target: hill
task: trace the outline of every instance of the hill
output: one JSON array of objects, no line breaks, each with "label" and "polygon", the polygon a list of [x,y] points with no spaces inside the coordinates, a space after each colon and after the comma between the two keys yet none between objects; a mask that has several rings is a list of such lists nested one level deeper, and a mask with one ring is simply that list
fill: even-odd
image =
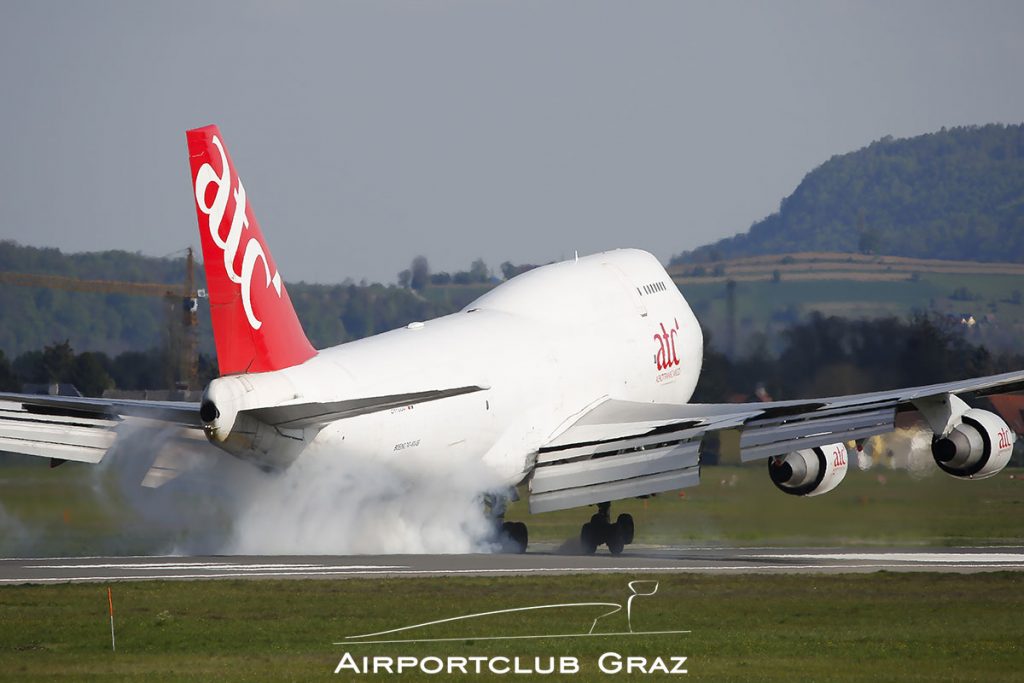
[{"label": "hill", "polygon": [[741,355],[760,345],[765,345],[777,353],[789,328],[815,314],[853,319],[908,318],[921,313],[929,313],[962,323],[962,331],[973,344],[983,344],[991,350],[1018,352],[1024,329],[1024,264],[951,261],[885,256],[821,252],[754,256],[704,263],[678,263],[667,268],[673,280],[686,297],[716,347],[731,356]]},{"label": "hill", "polygon": [[930,259],[1024,262],[1024,125],[959,127],[907,139],[883,138],[856,152],[835,156],[806,175],[793,193],[782,200],[779,211],[752,225],[749,231],[673,257],[672,263],[696,263],[748,256],[803,251],[885,254]]}]

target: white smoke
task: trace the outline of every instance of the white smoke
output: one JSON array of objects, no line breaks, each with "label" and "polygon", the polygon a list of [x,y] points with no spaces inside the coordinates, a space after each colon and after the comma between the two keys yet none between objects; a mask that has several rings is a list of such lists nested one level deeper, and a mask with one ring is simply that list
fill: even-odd
[{"label": "white smoke", "polygon": [[931,452],[932,432],[922,426],[895,430],[888,434],[869,439],[865,445],[864,452],[858,462],[862,469],[873,467],[882,467],[890,469],[906,469],[914,478],[922,478],[930,476],[936,472]]},{"label": "white smoke", "polygon": [[489,552],[496,549],[494,525],[485,513],[482,494],[501,490],[500,480],[477,459],[438,457],[425,453],[382,459],[308,449],[290,468],[281,472],[266,473],[205,443],[193,444],[187,458],[192,468],[157,490],[140,487],[140,482],[155,458],[177,437],[177,429],[132,428],[123,431],[95,475],[95,487],[124,518],[127,536],[146,536],[157,543],[146,551],[180,554],[364,554]]},{"label": "white smoke", "polygon": [[17,555],[33,548],[33,539],[35,535],[29,527],[20,519],[16,515],[9,513],[0,500],[0,539],[0,549],[6,554]]},{"label": "white smoke", "polygon": [[498,482],[478,461],[459,460],[454,461],[422,455],[380,460],[326,453],[306,453],[286,471],[248,482],[236,502],[232,531],[222,551],[235,554],[357,554],[400,553],[465,553],[491,550],[494,528],[484,513],[481,493],[497,488]]}]

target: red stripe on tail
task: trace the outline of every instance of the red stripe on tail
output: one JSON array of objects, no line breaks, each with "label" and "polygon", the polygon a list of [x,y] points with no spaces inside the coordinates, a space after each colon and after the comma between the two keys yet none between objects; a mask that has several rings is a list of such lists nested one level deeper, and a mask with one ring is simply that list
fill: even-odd
[{"label": "red stripe on tail", "polygon": [[215,125],[187,131],[188,149],[219,369],[222,375],[276,370],[303,363],[316,353],[304,334],[273,258],[270,253],[220,133]]}]

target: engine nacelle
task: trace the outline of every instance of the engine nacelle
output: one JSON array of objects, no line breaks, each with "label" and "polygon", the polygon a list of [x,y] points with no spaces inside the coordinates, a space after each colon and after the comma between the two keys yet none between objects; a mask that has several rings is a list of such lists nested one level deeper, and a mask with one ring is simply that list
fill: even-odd
[{"label": "engine nacelle", "polygon": [[847,471],[847,450],[843,442],[792,452],[784,456],[771,457],[769,461],[769,473],[772,481],[778,489],[788,494],[802,496],[814,496],[824,494],[836,488],[843,479]]},{"label": "engine nacelle", "polygon": [[200,408],[200,416],[206,435],[211,442],[240,459],[246,460],[265,468],[282,469],[290,465],[317,433],[314,428],[298,429],[280,429],[258,420],[244,411],[285,403],[299,396],[289,380],[276,372],[223,377],[213,380],[204,393]]},{"label": "engine nacelle", "polygon": [[1007,465],[1011,457],[1016,435],[999,416],[994,413],[978,409],[969,409],[961,417],[961,424],[954,428],[946,436],[935,436],[932,445],[932,453],[938,467],[956,478],[983,479],[995,475]]}]

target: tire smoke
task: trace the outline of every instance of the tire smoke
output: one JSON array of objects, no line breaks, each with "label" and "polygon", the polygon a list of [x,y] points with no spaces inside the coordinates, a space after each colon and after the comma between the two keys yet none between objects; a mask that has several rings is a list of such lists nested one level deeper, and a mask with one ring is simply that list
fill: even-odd
[{"label": "tire smoke", "polygon": [[[368,458],[310,448],[286,471],[266,473],[203,442],[193,443],[182,453],[178,428],[135,428],[125,430],[94,475],[94,489],[125,521],[127,537],[148,537],[159,546],[152,551],[174,554],[369,554],[489,552],[496,549],[494,526],[485,513],[482,494],[502,489],[499,479],[477,459],[435,457],[427,453],[405,453],[389,458]],[[170,460],[185,471],[157,490],[139,486],[150,466],[168,461],[168,449],[177,446]]]}]

